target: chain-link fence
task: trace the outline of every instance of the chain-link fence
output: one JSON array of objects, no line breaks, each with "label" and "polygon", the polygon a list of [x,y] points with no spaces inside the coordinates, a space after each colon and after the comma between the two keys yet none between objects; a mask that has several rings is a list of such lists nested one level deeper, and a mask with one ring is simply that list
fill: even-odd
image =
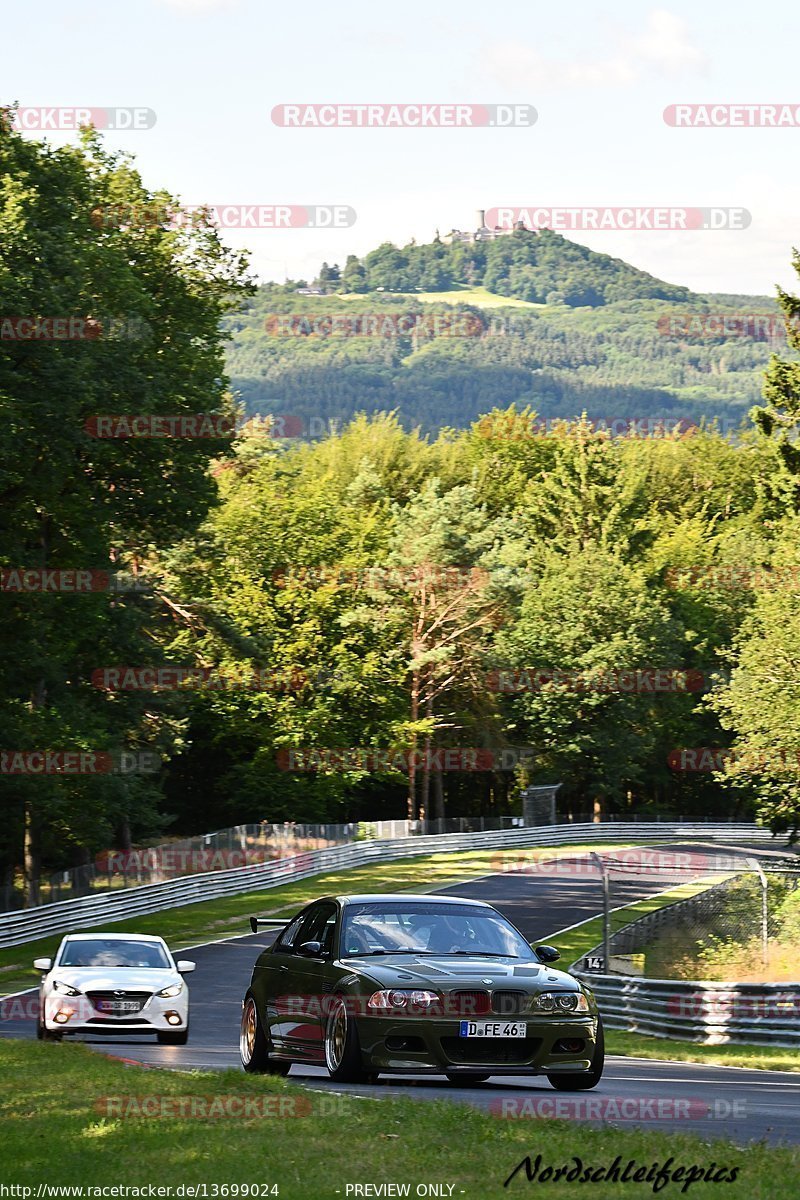
[{"label": "chain-link fence", "polygon": [[[225,870],[286,858],[352,841],[356,835],[356,826],[349,824],[264,823],[238,826],[200,836],[174,841],[151,847],[104,851],[91,862],[41,878],[26,900],[28,907],[81,897],[97,892],[136,887],[205,872]],[[3,911],[10,911],[22,906],[23,893],[20,880],[4,889]]]},{"label": "chain-link fence", "polygon": [[242,825],[203,835],[169,842],[150,847],[103,851],[91,862],[40,877],[26,899],[22,877],[7,881],[0,895],[0,911],[11,911],[23,906],[31,907],[89,895],[93,893],[141,886],[210,871],[227,870],[290,857],[355,841],[404,837],[416,835],[497,831],[523,824],[521,817],[473,817],[422,821],[394,820],[332,824],[268,823]]},{"label": "chain-link fence", "polygon": [[[584,970],[661,979],[755,982],[797,981],[800,971],[800,864],[794,855],[761,862],[743,852],[702,853],[652,850],[592,857],[603,896],[602,940],[581,962]],[[632,903],[630,892],[638,887],[640,897],[648,873],[653,881],[653,896]],[[675,890],[675,899],[665,905],[659,892]]]}]

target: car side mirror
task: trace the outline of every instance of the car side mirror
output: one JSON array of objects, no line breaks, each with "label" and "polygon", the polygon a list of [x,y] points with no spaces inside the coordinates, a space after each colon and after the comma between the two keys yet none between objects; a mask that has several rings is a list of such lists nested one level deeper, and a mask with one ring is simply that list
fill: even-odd
[{"label": "car side mirror", "polygon": [[33,960],[33,965],[34,969],[44,972],[49,972],[52,966],[52,959],[50,958],[43,957]]},{"label": "car side mirror", "polygon": [[561,956],[559,951],[552,946],[546,945],[540,945],[534,947],[536,953],[542,963],[551,963],[559,960]]},{"label": "car side mirror", "polygon": [[298,948],[298,953],[305,957],[319,957],[322,953],[322,944],[318,941],[313,940],[301,944]]},{"label": "car side mirror", "polygon": [[176,968],[179,974],[185,974],[193,972],[196,968],[196,962],[189,960],[176,960]]}]

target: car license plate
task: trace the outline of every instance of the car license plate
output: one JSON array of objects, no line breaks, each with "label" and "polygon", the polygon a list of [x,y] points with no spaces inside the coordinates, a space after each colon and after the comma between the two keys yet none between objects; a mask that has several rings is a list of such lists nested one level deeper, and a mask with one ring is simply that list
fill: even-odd
[{"label": "car license plate", "polygon": [[461,1021],[459,1033],[460,1037],[518,1037],[523,1038],[527,1036],[527,1026],[525,1022]]},{"label": "car license plate", "polygon": [[120,1015],[126,1013],[134,1013],[140,1011],[140,1003],[137,1001],[101,1001],[98,1007],[100,1011],[112,1015]]}]

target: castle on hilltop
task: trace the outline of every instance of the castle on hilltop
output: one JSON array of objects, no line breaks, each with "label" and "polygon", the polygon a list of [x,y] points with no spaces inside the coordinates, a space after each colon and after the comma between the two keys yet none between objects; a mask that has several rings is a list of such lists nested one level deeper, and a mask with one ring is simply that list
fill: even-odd
[{"label": "castle on hilltop", "polygon": [[485,210],[477,210],[478,226],[474,232],[463,231],[456,229],[452,230],[441,239],[446,244],[463,243],[472,244],[494,240],[520,230],[530,232],[521,220],[514,223],[513,227],[505,228],[496,226],[492,229],[487,227],[485,221]]}]

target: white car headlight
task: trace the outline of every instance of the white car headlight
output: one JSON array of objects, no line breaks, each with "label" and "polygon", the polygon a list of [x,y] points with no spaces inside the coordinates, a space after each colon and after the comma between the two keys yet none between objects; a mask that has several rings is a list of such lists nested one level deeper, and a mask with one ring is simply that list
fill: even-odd
[{"label": "white car headlight", "polygon": [[177,996],[183,991],[183,982],[179,981],[165,987],[156,993],[157,997],[169,998]]},{"label": "white car headlight", "polygon": [[545,992],[536,997],[534,1007],[540,1011],[549,1012],[589,1012],[588,1000],[582,992],[556,993]]},{"label": "white car headlight", "polygon": [[427,990],[419,989],[391,989],[374,992],[367,1002],[367,1008],[372,1010],[387,1011],[410,1008],[423,1010],[438,1002],[439,998],[437,994]]},{"label": "white car headlight", "polygon": [[80,990],[60,981],[54,980],[52,985],[54,990],[58,993],[70,996],[76,996],[81,995]]}]

